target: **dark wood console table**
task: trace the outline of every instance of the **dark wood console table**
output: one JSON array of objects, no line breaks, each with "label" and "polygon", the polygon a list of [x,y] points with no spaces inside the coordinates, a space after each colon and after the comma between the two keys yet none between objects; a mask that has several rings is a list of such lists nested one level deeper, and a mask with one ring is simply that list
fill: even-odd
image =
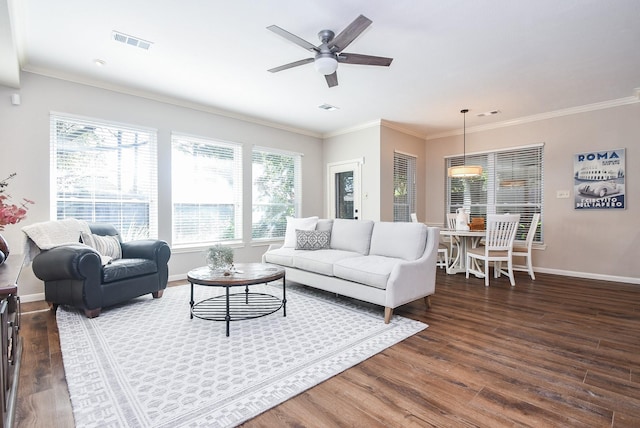
[{"label": "dark wood console table", "polygon": [[22,340],[19,335],[20,321],[20,301],[17,295],[17,283],[23,264],[23,258],[19,255],[10,255],[4,264],[0,265],[0,353],[1,357],[0,368],[0,428],[12,427],[14,422],[22,347]]}]

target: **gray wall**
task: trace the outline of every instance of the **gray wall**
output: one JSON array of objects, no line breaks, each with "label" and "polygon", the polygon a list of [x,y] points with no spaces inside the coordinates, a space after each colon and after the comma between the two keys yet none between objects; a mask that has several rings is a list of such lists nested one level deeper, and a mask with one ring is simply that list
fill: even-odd
[{"label": "gray wall", "polygon": [[[158,130],[159,212],[159,238],[171,242],[171,176],[165,171],[170,171],[170,136],[172,131],[235,142],[244,144],[244,232],[245,242],[235,250],[237,261],[259,261],[266,245],[253,245],[249,242],[251,222],[251,169],[250,150],[253,145],[271,147],[301,153],[303,173],[302,215],[321,215],[323,211],[323,200],[317,196],[323,192],[322,183],[316,179],[323,175],[322,152],[322,141],[316,137],[274,128],[193,108],[179,106],[141,97],[24,72],[21,78],[22,86],[20,90],[0,86],[0,158],[2,162],[1,175],[17,172],[19,176],[11,183],[10,192],[17,197],[26,197],[35,201],[25,220],[17,225],[10,225],[2,233],[8,241],[13,253],[23,253],[24,238],[20,229],[23,225],[50,220],[49,139],[49,112],[63,113],[153,128]],[[170,278],[183,277],[189,269],[204,264],[203,249],[174,249],[170,263]],[[43,284],[27,269],[21,278],[19,293],[23,296],[43,294]],[[10,96],[14,93],[20,93],[22,102],[20,106],[11,105]],[[214,189],[201,189],[208,192]]]},{"label": "gray wall", "polygon": [[[303,194],[302,215],[327,216],[326,185],[328,163],[365,158],[362,173],[362,218],[377,220],[392,220],[392,204],[393,150],[418,155],[418,218],[428,223],[441,225],[444,221],[444,156],[462,154],[462,135],[424,141],[385,125],[383,121],[322,140],[318,137],[262,125],[253,121],[234,118],[198,107],[180,106],[151,99],[23,72],[21,90],[0,86],[0,158],[2,162],[2,176],[17,171],[18,177],[11,183],[10,192],[17,197],[26,197],[36,201],[24,222],[8,227],[2,232],[15,254],[23,251],[22,225],[50,219],[49,146],[49,113],[56,112],[149,127],[158,129],[159,183],[159,234],[161,239],[171,241],[171,177],[162,171],[170,171],[170,131],[244,143],[247,155],[252,144],[303,153]],[[540,143],[545,143],[544,210],[544,247],[534,250],[534,265],[538,271],[640,283],[640,264],[636,261],[640,250],[640,229],[637,222],[640,191],[636,174],[640,167],[640,103],[559,117],[474,133],[473,124],[467,128],[467,153]],[[626,148],[627,192],[627,210],[573,210],[572,199],[556,199],[556,190],[572,190],[573,155],[578,152]],[[169,269],[172,278],[184,277],[188,270],[203,263],[202,249],[174,249]],[[238,261],[257,261],[266,249],[265,245],[253,245],[246,241],[235,250]],[[21,279],[20,295],[41,297],[42,285],[27,268]],[[250,236],[250,210],[245,215],[244,241]],[[23,101],[19,107],[11,105],[9,96],[19,92]],[[250,168],[245,168],[245,189],[250,189]],[[244,205],[250,207],[251,195],[246,191]],[[250,164],[249,157],[244,157],[245,166]]]},{"label": "gray wall", "polygon": [[[544,248],[534,251],[534,267],[540,271],[577,276],[618,280],[640,284],[640,227],[637,222],[640,215],[640,189],[638,175],[640,168],[640,103],[564,116],[481,132],[467,132],[467,153],[539,143],[544,143]],[[626,148],[626,210],[574,210],[573,205],[573,156],[577,153]],[[444,196],[445,168],[444,155],[462,154],[462,136],[427,140],[426,187],[426,222],[440,224],[444,223]],[[557,190],[569,190],[572,196],[566,200],[555,197]]]},{"label": "gray wall", "polygon": [[323,201],[325,201],[324,212],[326,216],[330,217],[328,214],[329,206],[326,200],[327,190],[327,164],[342,162],[358,159],[364,159],[361,172],[362,194],[361,219],[380,220],[380,128],[376,125],[326,138],[323,145],[323,183],[324,194]]}]

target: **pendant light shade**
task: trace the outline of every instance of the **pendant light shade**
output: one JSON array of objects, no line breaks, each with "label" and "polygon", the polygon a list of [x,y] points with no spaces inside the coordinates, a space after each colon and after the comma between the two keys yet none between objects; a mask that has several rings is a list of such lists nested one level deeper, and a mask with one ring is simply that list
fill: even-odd
[{"label": "pendant light shade", "polygon": [[463,137],[463,166],[454,166],[448,168],[448,176],[455,178],[467,178],[481,176],[482,174],[482,166],[476,165],[466,165],[466,113],[470,110],[464,109],[460,111],[464,114]]},{"label": "pendant light shade", "polygon": [[463,178],[476,177],[482,175],[482,167],[477,165],[465,165],[461,166],[449,167],[448,172],[449,177],[459,178]]}]

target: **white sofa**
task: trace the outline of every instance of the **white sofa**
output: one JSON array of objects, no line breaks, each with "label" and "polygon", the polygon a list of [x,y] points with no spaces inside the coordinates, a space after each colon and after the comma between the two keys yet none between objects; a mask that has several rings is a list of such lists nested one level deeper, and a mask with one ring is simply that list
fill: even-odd
[{"label": "white sofa", "polygon": [[[430,307],[430,295],[434,294],[439,231],[438,227],[428,227],[422,223],[384,222],[339,219],[329,220],[316,218],[288,219],[285,241],[281,247],[270,246],[262,258],[263,262],[285,266],[287,280],[379,305],[385,307],[384,323],[389,323],[394,308],[420,298]],[[316,231],[317,237],[311,236],[312,243],[327,238],[326,231],[330,232],[330,239],[322,249],[296,249],[295,233],[299,238],[304,235],[303,229]],[[298,248],[309,248],[303,244],[297,242]],[[314,233],[307,233],[305,243],[309,243],[309,235]],[[325,232],[324,237],[317,232]]]}]

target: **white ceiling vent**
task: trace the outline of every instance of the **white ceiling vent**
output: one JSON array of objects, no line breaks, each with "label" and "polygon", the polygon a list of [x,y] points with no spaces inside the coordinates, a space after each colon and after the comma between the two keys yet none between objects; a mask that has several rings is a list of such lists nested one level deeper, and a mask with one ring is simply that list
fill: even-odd
[{"label": "white ceiling vent", "polygon": [[483,117],[495,115],[500,113],[500,110],[494,110],[490,111],[477,114],[477,117]]},{"label": "white ceiling vent", "polygon": [[338,109],[339,108],[332,105],[331,105],[325,103],[317,107],[319,108],[328,111],[333,111]]},{"label": "white ceiling vent", "polygon": [[153,42],[148,41],[116,31],[112,31],[112,37],[115,41],[146,50],[150,48]]}]

